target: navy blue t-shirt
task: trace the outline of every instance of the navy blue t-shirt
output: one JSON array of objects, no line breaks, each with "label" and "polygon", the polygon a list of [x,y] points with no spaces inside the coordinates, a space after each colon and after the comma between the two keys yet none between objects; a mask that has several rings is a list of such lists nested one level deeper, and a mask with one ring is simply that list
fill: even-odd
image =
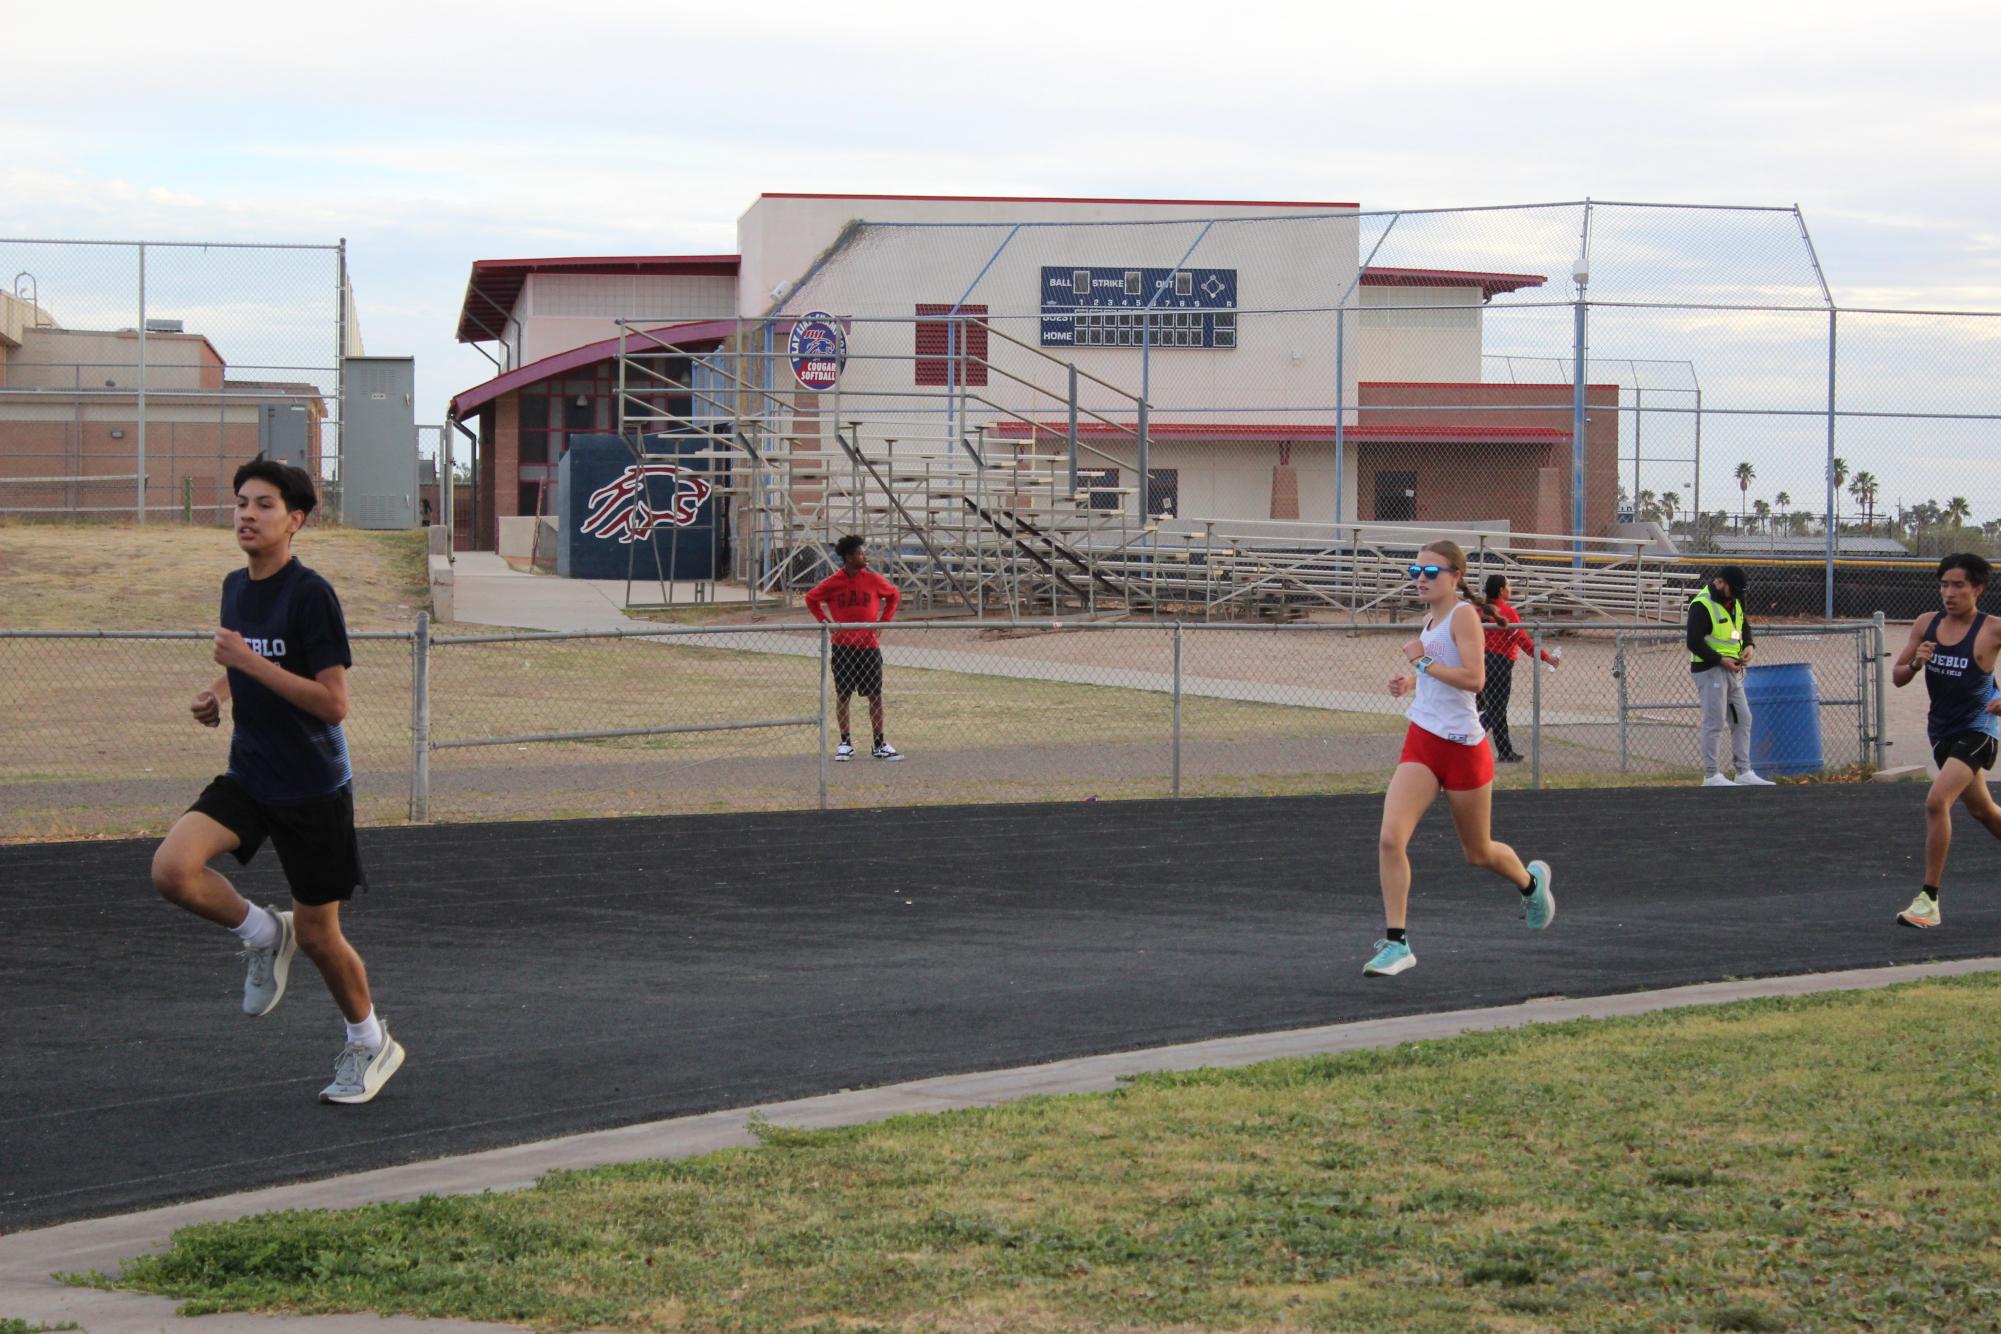
[{"label": "navy blue t-shirt", "polygon": [[[353,779],[343,727],[321,721],[233,667],[227,673],[232,700],[233,731],[228,772],[258,802],[292,804],[328,797]],[[330,666],[352,667],[343,613],[332,584],[294,558],[273,575],[256,581],[242,568],[224,577],[220,626],[240,633],[254,652],[309,680]]]}]

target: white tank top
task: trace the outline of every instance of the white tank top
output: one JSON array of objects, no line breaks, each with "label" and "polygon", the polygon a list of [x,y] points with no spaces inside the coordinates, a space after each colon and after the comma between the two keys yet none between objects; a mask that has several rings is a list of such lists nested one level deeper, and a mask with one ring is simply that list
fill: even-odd
[{"label": "white tank top", "polygon": [[[1453,687],[1424,672],[1417,676],[1415,699],[1408,716],[1412,723],[1446,740],[1469,747],[1478,745],[1486,738],[1477,712],[1475,692]],[[1459,603],[1436,625],[1427,624],[1420,637],[1424,651],[1440,665],[1455,667],[1465,666],[1451,632],[1452,619],[1461,611],[1478,616],[1469,604]]]}]

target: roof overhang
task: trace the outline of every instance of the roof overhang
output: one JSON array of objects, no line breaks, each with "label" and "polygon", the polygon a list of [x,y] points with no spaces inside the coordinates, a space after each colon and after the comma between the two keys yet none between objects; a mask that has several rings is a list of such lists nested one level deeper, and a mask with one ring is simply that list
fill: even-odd
[{"label": "roof overhang", "polygon": [[458,322],[457,341],[471,343],[497,339],[528,277],[536,273],[735,277],[740,270],[740,255],[721,255],[560,257],[529,259],[474,260]]},{"label": "roof overhang", "polygon": [[1378,287],[1478,287],[1485,302],[1498,294],[1544,285],[1548,280],[1545,275],[1440,269],[1371,266],[1361,271],[1361,286]]},{"label": "roof overhang", "polygon": [[[560,352],[512,370],[452,397],[450,414],[461,420],[504,394],[577,369],[619,357],[621,338],[615,337]],[[709,351],[737,332],[741,325],[734,321],[704,321],[632,330],[626,340],[630,351],[644,353],[678,349],[694,352]]]},{"label": "roof overhang", "polygon": [[[1342,438],[1349,443],[1427,442],[1436,443],[1568,443],[1572,434],[1565,428],[1459,425],[1448,422],[1437,424],[1358,424],[1345,427]],[[1336,428],[1330,423],[1294,424],[1279,423],[1150,422],[1147,430],[1150,441],[1333,441]],[[1027,439],[1032,433],[1040,437],[1067,437],[1068,425],[1063,422],[1030,423],[1002,422],[991,430],[1002,439]],[[1096,440],[1134,438],[1137,430],[1119,425],[1095,422],[1078,426],[1078,436]]]}]

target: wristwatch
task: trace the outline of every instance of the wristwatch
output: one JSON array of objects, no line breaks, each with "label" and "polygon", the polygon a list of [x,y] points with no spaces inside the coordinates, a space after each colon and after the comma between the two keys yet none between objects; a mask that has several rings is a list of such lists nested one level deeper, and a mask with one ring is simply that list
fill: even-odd
[{"label": "wristwatch", "polygon": [[1424,654],[1413,662],[1414,669],[1420,675],[1425,675],[1436,660],[1430,654]]}]

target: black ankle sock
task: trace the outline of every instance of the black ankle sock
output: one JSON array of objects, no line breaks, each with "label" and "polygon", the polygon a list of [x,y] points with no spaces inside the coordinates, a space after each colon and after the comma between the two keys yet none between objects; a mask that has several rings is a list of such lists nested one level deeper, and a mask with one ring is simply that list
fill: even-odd
[{"label": "black ankle sock", "polygon": [[877,748],[882,748],[885,744],[885,740],[883,735],[879,733],[874,736],[873,745]]},{"label": "black ankle sock", "polygon": [[1531,876],[1528,884],[1523,886],[1518,887],[1520,894],[1526,897],[1531,895],[1535,892],[1536,886],[1535,878]]},{"label": "black ankle sock", "polygon": [[850,734],[846,732],[842,732],[840,739],[842,744],[851,744]]},{"label": "black ankle sock", "polygon": [[1927,884],[1922,887],[1922,892],[1935,903],[1939,900],[1940,892],[1939,887]]},{"label": "black ankle sock", "polygon": [[1386,927],[1386,938],[1392,943],[1406,943],[1406,928],[1396,928]]}]

